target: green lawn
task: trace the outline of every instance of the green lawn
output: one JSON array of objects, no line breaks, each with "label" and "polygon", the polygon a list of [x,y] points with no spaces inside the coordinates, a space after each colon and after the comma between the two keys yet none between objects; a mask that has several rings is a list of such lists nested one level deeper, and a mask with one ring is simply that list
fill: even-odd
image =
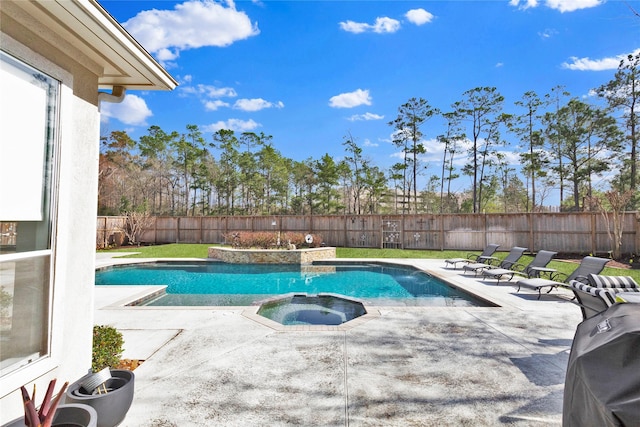
[{"label": "green lawn", "polygon": [[[469,251],[443,251],[388,249],[354,248],[336,248],[336,254],[338,258],[411,258],[444,259],[462,257],[467,257]],[[162,245],[135,247],[125,247],[108,251],[98,251],[102,252],[137,252],[137,254],[127,256],[134,258],[206,258],[208,254],[208,248],[212,244],[169,244]],[[623,269],[606,267],[602,274],[607,275],[620,275],[631,276],[640,283],[640,270]],[[577,266],[576,262],[552,261],[548,266],[569,275]],[[520,260],[524,264],[528,263],[533,257],[524,255]],[[496,256],[503,259],[508,252],[498,252]]]}]

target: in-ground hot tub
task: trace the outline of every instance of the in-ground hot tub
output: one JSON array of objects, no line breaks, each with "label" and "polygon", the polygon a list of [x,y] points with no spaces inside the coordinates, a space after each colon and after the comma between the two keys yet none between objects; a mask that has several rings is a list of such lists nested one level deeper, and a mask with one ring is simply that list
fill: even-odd
[{"label": "in-ground hot tub", "polygon": [[315,295],[299,294],[290,294],[272,299],[262,303],[257,314],[286,326],[291,325],[340,325],[368,313],[361,302],[341,295],[331,294],[319,294]]}]

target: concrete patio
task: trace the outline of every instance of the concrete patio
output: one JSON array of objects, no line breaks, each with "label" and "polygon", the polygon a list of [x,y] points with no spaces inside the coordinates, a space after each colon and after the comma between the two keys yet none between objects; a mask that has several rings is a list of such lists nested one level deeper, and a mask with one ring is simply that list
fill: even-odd
[{"label": "concrete patio", "polygon": [[[122,426],[278,426],[293,425],[316,426],[537,426],[561,425],[564,377],[573,334],[581,318],[579,307],[561,297],[545,295],[541,300],[527,290],[517,294],[515,286],[486,281],[444,267],[444,260],[393,260],[413,264],[502,306],[497,308],[397,307],[366,307],[377,315],[350,328],[327,327],[322,330],[278,330],[253,320],[245,307],[170,308],[162,307],[123,307],[123,304],[149,291],[152,287],[96,287],[95,324],[111,324],[124,333],[126,358],[145,360],[136,370],[136,392],[133,404]],[[125,260],[98,259],[98,266]]]}]

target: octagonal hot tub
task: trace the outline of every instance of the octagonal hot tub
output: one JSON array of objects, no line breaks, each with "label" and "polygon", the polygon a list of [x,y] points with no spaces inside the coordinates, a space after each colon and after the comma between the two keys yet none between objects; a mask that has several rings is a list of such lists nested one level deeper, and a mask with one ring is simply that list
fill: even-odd
[{"label": "octagonal hot tub", "polygon": [[361,302],[341,295],[331,294],[319,294],[315,295],[299,294],[291,294],[272,299],[262,303],[257,314],[286,326],[293,325],[340,325],[368,313]]}]

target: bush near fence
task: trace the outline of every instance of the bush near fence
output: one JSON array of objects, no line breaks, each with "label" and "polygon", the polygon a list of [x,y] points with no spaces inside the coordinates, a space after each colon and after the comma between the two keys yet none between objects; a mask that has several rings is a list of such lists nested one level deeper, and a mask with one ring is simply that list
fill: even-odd
[{"label": "bush near fence", "polygon": [[[488,243],[501,244],[501,250],[508,250],[513,246],[526,246],[532,252],[542,249],[557,251],[562,254],[608,254],[612,249],[606,223],[601,213],[593,212],[565,213],[476,214],[406,215],[250,216],[154,217],[153,224],[140,236],[143,244],[190,243],[225,243],[225,235],[233,231],[280,233],[290,232],[321,236],[326,246],[379,248],[385,247],[432,250],[481,250]],[[622,254],[638,254],[640,246],[640,215],[636,212],[626,212],[623,219],[624,226],[622,249]],[[125,222],[124,217],[101,217],[97,218],[96,246],[100,248],[112,245],[118,240],[118,235]]]}]

